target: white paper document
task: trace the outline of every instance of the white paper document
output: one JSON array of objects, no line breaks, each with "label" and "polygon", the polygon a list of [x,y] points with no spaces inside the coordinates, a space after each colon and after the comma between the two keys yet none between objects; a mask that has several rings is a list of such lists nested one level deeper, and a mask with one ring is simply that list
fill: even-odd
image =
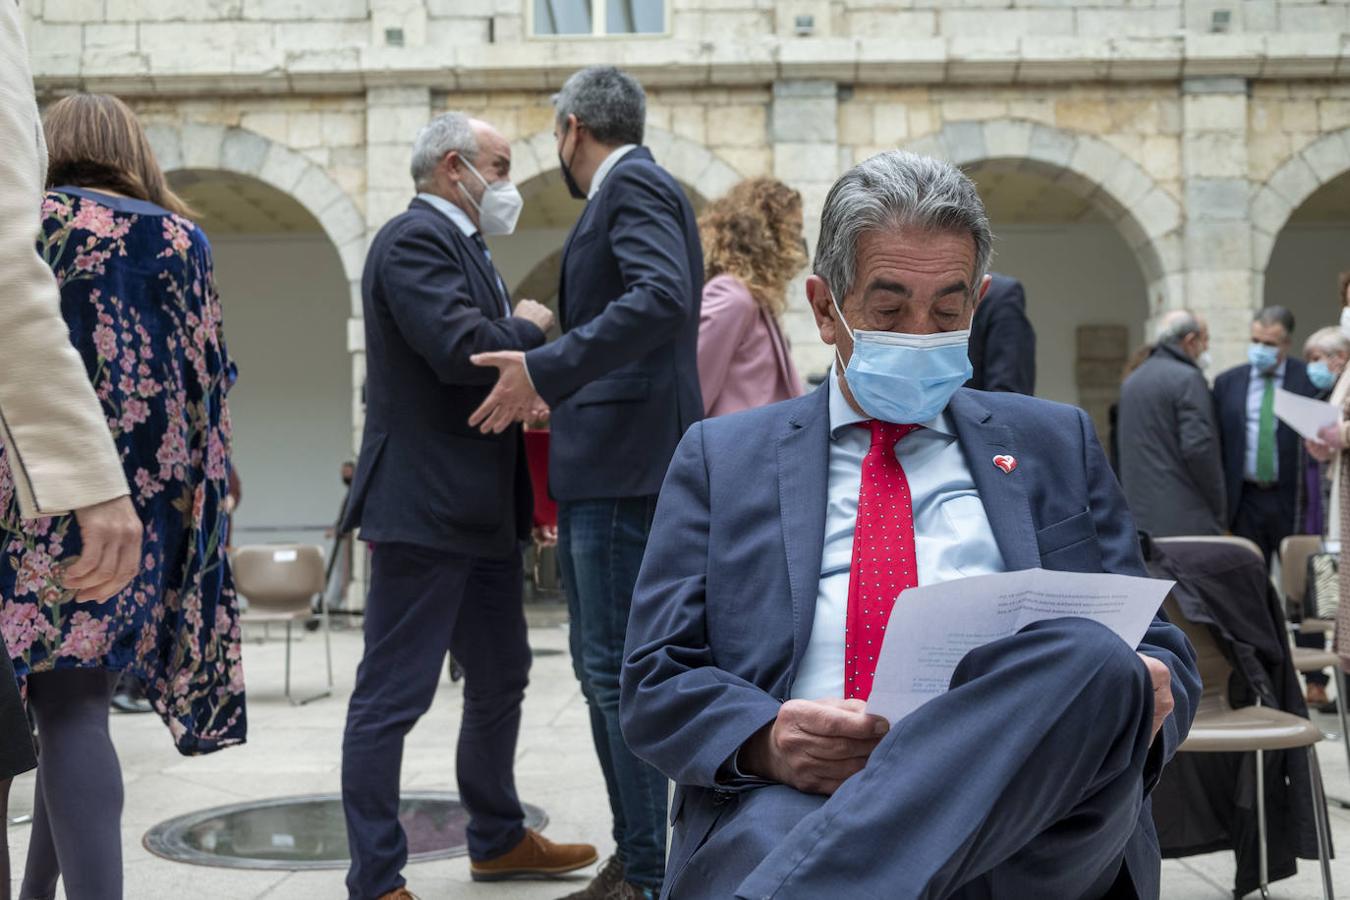
[{"label": "white paper document", "polygon": [[1275,391],[1274,400],[1274,413],[1281,420],[1287,424],[1303,437],[1309,439],[1318,439],[1318,431],[1325,426],[1336,424],[1340,417],[1340,410],[1329,402],[1317,400],[1290,392],[1280,388]]},{"label": "white paper document", "polygon": [[878,659],[867,711],[895,723],[932,698],[946,692],[957,665],[970,650],[1013,634],[1031,623],[1051,618],[1076,617],[1092,619],[1113,630],[1131,648],[1137,647],[1175,581],[1121,575],[1074,573],[1032,569],[1006,573],[971,577],[905,590],[895,602]]}]

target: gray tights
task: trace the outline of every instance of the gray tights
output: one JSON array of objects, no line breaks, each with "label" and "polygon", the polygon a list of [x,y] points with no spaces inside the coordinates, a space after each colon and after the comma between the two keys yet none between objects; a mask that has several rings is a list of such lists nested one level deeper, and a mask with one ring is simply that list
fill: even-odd
[{"label": "gray tights", "polygon": [[63,879],[67,900],[122,900],[122,855],[120,827],[123,804],[123,787],[119,761],[109,734],[109,702],[118,676],[103,669],[68,669],[31,674],[28,680],[28,701],[37,723],[40,750],[31,839],[19,900],[49,900],[54,897],[58,878]]}]

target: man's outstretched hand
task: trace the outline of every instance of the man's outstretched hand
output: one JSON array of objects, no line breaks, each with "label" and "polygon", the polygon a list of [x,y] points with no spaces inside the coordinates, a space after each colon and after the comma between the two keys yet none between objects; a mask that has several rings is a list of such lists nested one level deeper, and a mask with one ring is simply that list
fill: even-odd
[{"label": "man's outstretched hand", "polygon": [[737,763],[744,773],[782,783],[806,793],[830,795],[847,779],[864,767],[871,753],[890,728],[887,719],[865,713],[865,701],[830,699],[818,701],[789,700],[781,706],[775,721],[764,727],[742,746]]},{"label": "man's outstretched hand", "polygon": [[1168,715],[1172,713],[1174,706],[1174,700],[1171,688],[1171,673],[1167,666],[1155,658],[1139,653],[1139,657],[1144,663],[1150,675],[1154,696],[1151,738],[1156,737]]},{"label": "man's outstretched hand", "polygon": [[532,386],[525,368],[524,353],[520,351],[498,351],[471,355],[470,360],[474,365],[498,368],[499,378],[486,399],[469,418],[469,426],[478,428],[484,433],[500,433],[513,423],[538,420],[548,417],[548,407]]}]

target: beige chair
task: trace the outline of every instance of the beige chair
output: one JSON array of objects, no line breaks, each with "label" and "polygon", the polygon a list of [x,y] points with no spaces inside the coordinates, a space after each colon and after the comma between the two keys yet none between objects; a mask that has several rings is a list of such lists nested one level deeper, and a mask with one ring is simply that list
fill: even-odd
[{"label": "beige chair", "polygon": [[[325,569],[322,551],[318,546],[293,544],[243,546],[233,550],[231,557],[236,589],[248,602],[248,611],[240,616],[243,624],[284,623],[286,632],[285,694],[292,705],[301,705],[331,695],[334,682],[328,614],[325,598]],[[297,701],[291,693],[291,649],[293,624],[308,620],[313,613],[312,603],[316,594],[319,598],[321,627],[324,635],[327,663],[328,691]]]},{"label": "beige chair", "polygon": [[1281,587],[1287,603],[1297,604],[1303,614],[1300,630],[1307,632],[1316,632],[1329,634],[1334,632],[1334,623],[1330,620],[1314,618],[1308,615],[1309,611],[1304,607],[1307,585],[1307,561],[1313,555],[1321,551],[1323,539],[1320,535],[1295,535],[1286,538],[1281,542],[1280,551],[1282,583]]},{"label": "beige chair", "polygon": [[1163,605],[1168,618],[1186,634],[1195,649],[1203,690],[1188,737],[1179,748],[1180,752],[1251,752],[1255,754],[1260,889],[1263,898],[1269,898],[1268,849],[1265,803],[1264,751],[1307,748],[1324,899],[1334,898],[1329,861],[1330,836],[1322,778],[1315,745],[1322,739],[1322,731],[1307,719],[1278,710],[1257,706],[1234,709],[1229,702],[1226,690],[1233,670],[1210,630],[1187,619],[1174,599],[1170,595]]}]

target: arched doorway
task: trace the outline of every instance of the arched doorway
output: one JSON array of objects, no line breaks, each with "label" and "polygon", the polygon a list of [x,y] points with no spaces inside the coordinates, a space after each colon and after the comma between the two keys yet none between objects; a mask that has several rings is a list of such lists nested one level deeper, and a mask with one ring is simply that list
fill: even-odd
[{"label": "arched doorway", "polygon": [[1303,340],[1320,327],[1339,324],[1340,299],[1337,295],[1339,273],[1350,270],[1350,169],[1318,186],[1291,212],[1275,239],[1265,271],[1263,305],[1284,305],[1294,313],[1296,324],[1294,352],[1299,354]]},{"label": "arched doorway", "polygon": [[1153,316],[1179,303],[1181,209],[1176,200],[1131,159],[1097,137],[1019,120],[948,123],[940,132],[912,143],[908,149],[948,159],[968,171],[981,190],[995,235],[993,270],[1020,278],[1027,287],[1029,316],[1037,332],[1037,394],[1087,409],[1104,437],[1110,405],[1118,398],[1121,370],[1132,351],[1145,341]]},{"label": "arched doorway", "polygon": [[281,541],[324,542],[324,530],[332,524],[342,497],[339,465],[352,456],[352,369],[347,344],[349,283],[341,258],[318,219],[292,196],[256,178],[228,170],[180,169],[169,174],[171,185],[199,214],[198,220],[211,242],[228,348],[239,368],[239,380],[229,395],[234,434],[234,460],[243,485],[243,498],[235,519],[235,544]]},{"label": "arched doorway", "polygon": [[1091,198],[1086,185],[1067,173],[1023,160],[990,160],[966,167],[984,199],[995,236],[992,270],[1021,279],[1027,293],[1029,317],[1037,334],[1037,395],[1085,408],[1104,432],[1109,406],[1117,400],[1121,372],[1130,353],[1144,341],[1149,310],[1146,278],[1133,252],[1107,215]]}]

